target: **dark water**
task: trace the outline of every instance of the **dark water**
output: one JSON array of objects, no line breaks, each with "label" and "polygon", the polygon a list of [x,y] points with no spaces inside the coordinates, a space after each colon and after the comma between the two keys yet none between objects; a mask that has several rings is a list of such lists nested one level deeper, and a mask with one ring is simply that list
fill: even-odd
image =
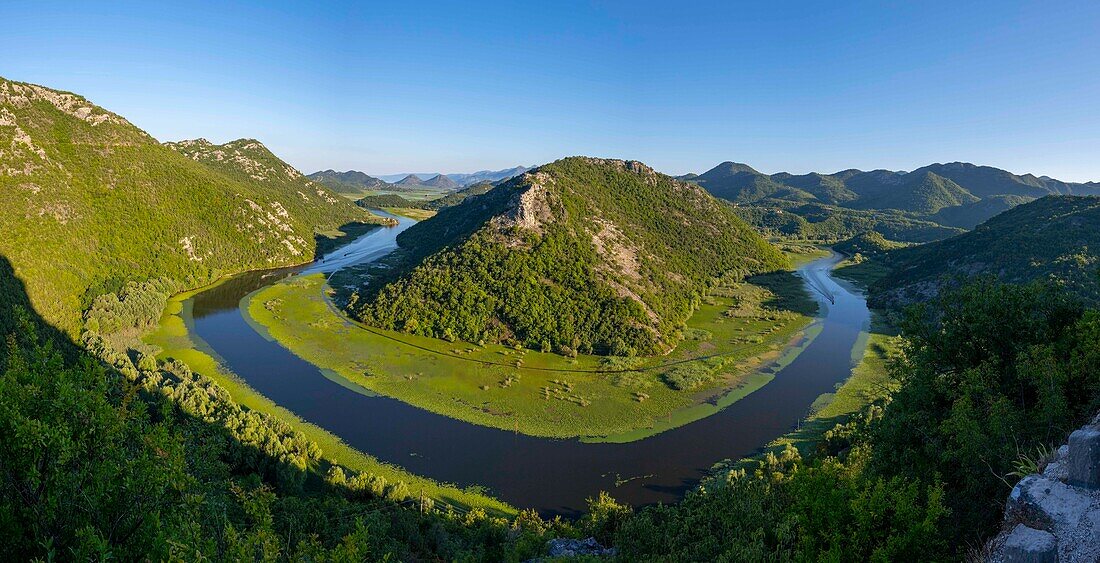
[{"label": "dark water", "polygon": [[[259,392],[307,420],[329,430],[357,449],[421,475],[463,486],[474,484],[488,487],[494,495],[516,506],[534,508],[544,515],[573,515],[585,507],[585,499],[605,489],[618,499],[635,505],[676,501],[719,459],[745,457],[796,426],[817,396],[832,390],[851,373],[853,348],[870,321],[864,298],[843,288],[828,276],[834,258],[825,258],[798,270],[823,306],[822,331],[794,361],[779,371],[773,381],[715,415],[643,440],[624,444],[606,444],[537,438],[461,422],[388,398],[363,396],[325,378],[318,368],[254,332],[243,318],[237,305],[249,292],[292,274],[294,270],[248,273],[193,298],[194,332],[220,355],[229,368]],[[399,226],[375,230],[304,271],[331,271],[349,263],[377,258],[394,248],[396,234],[414,222],[401,217]],[[615,482],[635,478],[620,485]]]}]

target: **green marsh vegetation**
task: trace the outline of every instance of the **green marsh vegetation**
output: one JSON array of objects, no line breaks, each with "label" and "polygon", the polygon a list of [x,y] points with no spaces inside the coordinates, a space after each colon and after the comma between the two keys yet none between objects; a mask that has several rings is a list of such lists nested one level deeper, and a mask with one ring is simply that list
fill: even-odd
[{"label": "green marsh vegetation", "polygon": [[422,221],[433,217],[436,213],[436,211],[428,209],[424,209],[413,207],[384,207],[383,210],[393,214],[410,218],[418,221]]},{"label": "green marsh vegetation", "polygon": [[351,322],[329,301],[324,277],[317,275],[294,278],[262,289],[244,302],[245,314],[296,355],[368,389],[453,418],[532,435],[552,437],[604,437],[626,435],[634,439],[686,423],[717,411],[708,401],[725,395],[742,396],[771,379],[754,373],[756,367],[778,358],[787,345],[798,337],[816,313],[816,304],[791,272],[778,272],[716,286],[702,301],[684,329],[679,346],[667,355],[649,358],[582,355],[568,356],[501,344],[453,342],[383,330]]},{"label": "green marsh vegetation", "polygon": [[469,198],[486,193],[494,188],[494,184],[489,182],[479,182],[455,192],[450,193],[439,198],[419,202],[416,206],[423,209],[437,211],[444,208],[455,206]]}]

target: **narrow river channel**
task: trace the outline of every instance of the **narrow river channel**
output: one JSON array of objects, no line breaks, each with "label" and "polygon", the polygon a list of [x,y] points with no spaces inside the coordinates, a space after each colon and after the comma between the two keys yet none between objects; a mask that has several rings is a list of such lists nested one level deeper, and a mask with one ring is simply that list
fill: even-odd
[{"label": "narrow river channel", "polygon": [[521,508],[534,508],[544,515],[574,515],[585,507],[585,499],[605,489],[619,500],[637,505],[678,500],[716,461],[748,455],[795,427],[818,396],[832,391],[852,373],[854,348],[861,345],[860,332],[868,330],[870,315],[863,297],[838,283],[829,275],[837,257],[821,258],[797,270],[821,305],[820,333],[795,360],[776,372],[772,382],[714,415],[642,440],[620,444],[537,438],[458,421],[388,398],[359,394],[327,378],[320,369],[256,333],[244,319],[238,303],[251,292],[298,272],[331,272],[349,264],[378,259],[396,247],[396,235],[416,222],[400,217],[398,227],[376,229],[304,268],[244,274],[192,298],[193,333],[215,351],[225,365],[260,393],[309,421],[330,431],[355,448],[415,473],[461,486],[482,485],[499,498]]}]

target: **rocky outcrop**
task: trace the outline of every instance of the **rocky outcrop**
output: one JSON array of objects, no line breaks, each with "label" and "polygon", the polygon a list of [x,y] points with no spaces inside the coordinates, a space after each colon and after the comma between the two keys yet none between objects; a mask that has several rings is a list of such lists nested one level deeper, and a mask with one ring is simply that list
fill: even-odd
[{"label": "rocky outcrop", "polygon": [[1091,423],[1073,432],[1067,444],[1060,447],[1042,472],[1026,476],[1012,490],[1007,503],[1004,530],[989,543],[990,562],[1050,562],[1071,563],[1100,561],[1100,414]]},{"label": "rocky outcrop", "polygon": [[[604,547],[593,536],[582,540],[566,538],[558,538],[547,541],[547,554],[550,559],[581,557],[589,558],[594,557],[614,557],[617,553],[617,549]],[[528,561],[528,563],[544,560],[540,558]]]}]

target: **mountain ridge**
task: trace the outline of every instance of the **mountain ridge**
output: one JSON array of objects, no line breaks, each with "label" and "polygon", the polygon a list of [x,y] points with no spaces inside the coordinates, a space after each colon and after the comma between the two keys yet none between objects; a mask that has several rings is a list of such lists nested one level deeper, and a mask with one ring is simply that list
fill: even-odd
[{"label": "mountain ridge", "polygon": [[[40,315],[75,338],[81,312],[93,296],[118,289],[125,280],[141,281],[164,276],[192,286],[204,284],[222,275],[248,269],[286,265],[312,258],[317,231],[335,229],[348,222],[380,220],[307,180],[251,138],[216,146],[205,139],[165,145],[121,117],[75,94],[0,78],[0,139],[11,139],[6,146],[0,143],[0,205],[10,212],[0,214],[0,252],[25,282],[30,300]],[[222,161],[212,154],[221,150]]]},{"label": "mountain ridge", "polygon": [[961,162],[935,163],[907,172],[881,169],[868,171],[848,169],[829,174],[813,172],[799,175],[784,172],[768,175],[759,172],[747,164],[726,161],[701,174],[688,174],[679,178],[696,183],[714,195],[743,206],[761,206],[789,210],[812,203],[828,205],[840,216],[850,215],[844,210],[895,211],[908,214],[914,219],[929,221],[948,227],[970,228],[1011,207],[1048,195],[1100,195],[1100,182],[1072,183],[1032,174],[1016,174],[992,167]]},{"label": "mountain ridge", "polygon": [[329,169],[308,174],[307,178],[322,184],[339,193],[346,194],[359,194],[364,190],[379,190],[388,187],[388,183],[380,179],[355,170],[341,172]]},{"label": "mountain ridge", "polygon": [[466,187],[481,182],[496,182],[508,179],[534,168],[521,165],[499,170],[481,170],[469,173],[420,172],[376,175],[377,177],[385,181],[395,182],[409,175],[415,175],[421,178],[430,178],[435,176],[442,175],[454,181],[462,187]]}]

